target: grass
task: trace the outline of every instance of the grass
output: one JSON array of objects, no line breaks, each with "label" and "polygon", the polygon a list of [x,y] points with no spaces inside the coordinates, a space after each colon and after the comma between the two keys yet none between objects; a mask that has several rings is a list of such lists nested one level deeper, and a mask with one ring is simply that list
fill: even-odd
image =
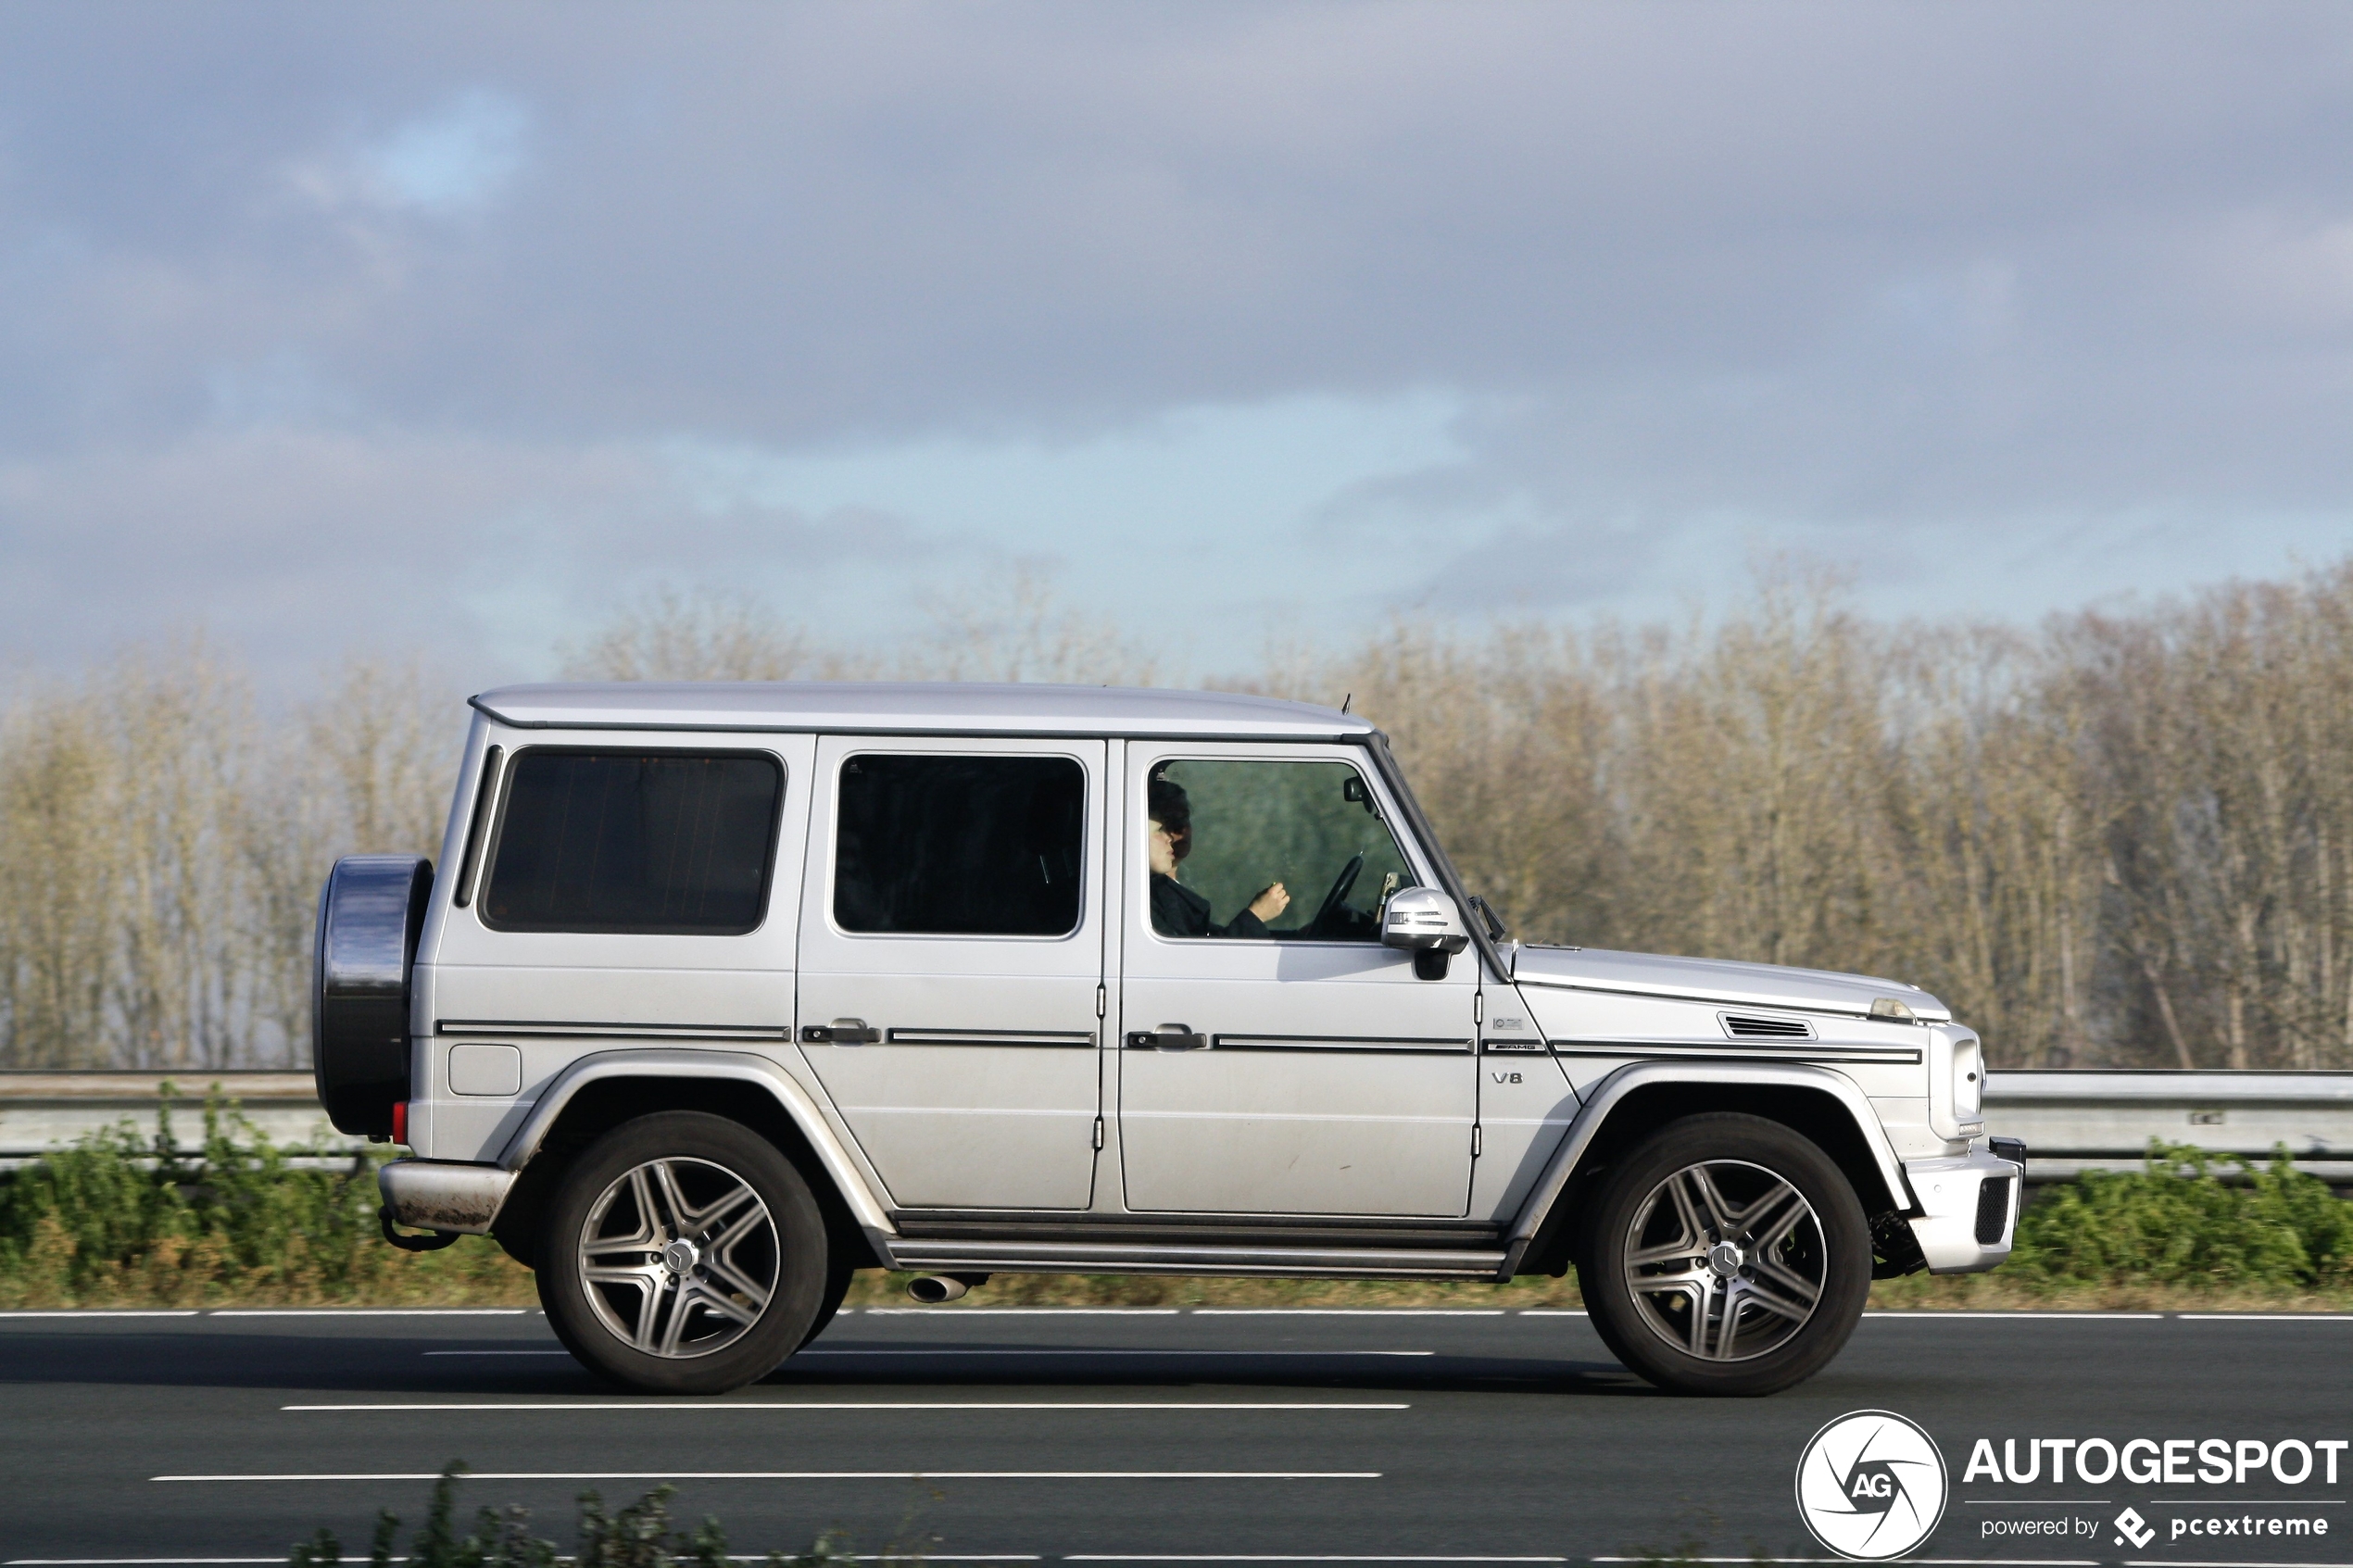
[{"label": "grass", "polygon": [[[733,1568],[729,1545],[718,1520],[708,1517],[692,1529],[673,1524],[667,1505],[675,1489],[664,1484],[616,1512],[608,1512],[599,1493],[590,1490],[578,1498],[577,1550],[566,1556],[556,1543],[535,1535],[527,1509],[479,1509],[472,1528],[461,1535],[456,1506],[456,1483],[467,1471],[461,1461],[446,1465],[435,1485],[424,1522],[410,1537],[405,1559],[411,1568],[551,1568],[562,1562],[583,1568]],[[764,1568],[848,1568],[858,1560],[837,1534],[823,1534],[808,1550],[788,1556],[777,1550],[766,1557]],[[310,1539],[294,1546],[288,1568],[334,1568],[346,1562],[341,1541],[323,1527]],[[396,1560],[400,1520],[384,1510],[375,1524],[367,1562],[373,1568],[384,1568]],[[880,1555],[885,1568],[919,1560],[894,1545]]]},{"label": "grass", "polygon": [[[0,1185],[0,1308],[304,1305],[532,1305],[533,1278],[486,1237],[468,1237],[442,1251],[411,1254],[384,1245],[377,1228],[376,1152],[325,1166],[289,1160],[322,1150],[277,1148],[227,1100],[203,1102],[200,1138],[182,1145],[169,1098],[150,1133],[126,1121],[24,1166]],[[2186,1146],[2154,1146],[2140,1172],[2091,1173],[2049,1188],[2022,1216],[2012,1260],[1991,1275],[1879,1281],[1873,1305],[1906,1309],[2353,1310],[2353,1206],[2279,1154],[2263,1163],[2220,1156]],[[1578,1307],[1575,1279],[1524,1278],[1501,1286],[1470,1282],[1246,1280],[1077,1275],[1001,1275],[973,1293],[969,1305]],[[853,1306],[901,1302],[908,1274],[861,1273],[849,1298]]]}]

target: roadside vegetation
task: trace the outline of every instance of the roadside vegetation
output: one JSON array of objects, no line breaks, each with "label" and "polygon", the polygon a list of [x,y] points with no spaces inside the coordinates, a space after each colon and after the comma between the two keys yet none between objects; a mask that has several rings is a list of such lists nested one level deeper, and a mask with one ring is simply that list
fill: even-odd
[{"label": "roadside vegetation", "polygon": [[[315,1150],[277,1148],[230,1103],[209,1098],[199,1107],[165,1107],[151,1128],[122,1122],[0,1179],[0,1309],[371,1304],[535,1305],[532,1276],[486,1237],[468,1237],[442,1251],[412,1254],[385,1245],[377,1223],[376,1154],[330,1160]],[[1880,1307],[2045,1306],[2353,1308],[2353,1205],[2280,1157],[2255,1164],[2183,1146],[2153,1147],[2142,1171],[2091,1174],[2046,1188],[2022,1217],[2013,1259],[1993,1275],[1881,1281],[1873,1296]],[[970,1305],[1435,1305],[1573,1308],[1579,1304],[1574,1279],[1527,1278],[1503,1287],[1473,1283],[1207,1280],[1140,1276],[1003,1275],[968,1297]],[[849,1301],[854,1305],[904,1305],[905,1275],[860,1274]]]},{"label": "roadside vegetation", "polygon": [[[1217,673],[1214,684],[1353,708],[1385,728],[1464,874],[1527,939],[1859,971],[1922,984],[1983,1034],[1994,1067],[2353,1068],[2353,558],[2282,582],[2225,583],[2182,600],[2056,618],[2040,628],[1872,621],[1832,586],[1768,572],[1746,598],[1677,626],[1390,623],[1346,646],[1280,649]],[[399,662],[357,661],[327,674],[311,700],[270,704],[220,649],[184,644],[136,649],[81,675],[0,683],[0,1067],[191,1070],[301,1065],[306,1056],[309,930],[321,877],[341,853],[437,851],[464,716],[455,691]],[[1134,683],[1197,677],[1160,671],[1101,621],[1063,609],[1034,578],[936,609],[933,631],[885,654],[834,646],[749,599],[656,594],[560,652],[566,674],[626,680],[872,676]]]},{"label": "roadside vegetation", "polygon": [[845,1568],[862,1561],[889,1565],[920,1562],[920,1555],[892,1546],[877,1557],[860,1558],[838,1535],[822,1534],[808,1549],[793,1554],[772,1550],[763,1561],[733,1554],[719,1521],[708,1517],[691,1528],[673,1523],[668,1504],[675,1490],[665,1483],[619,1511],[610,1511],[596,1490],[579,1497],[575,1548],[567,1553],[557,1542],[536,1536],[527,1509],[480,1507],[469,1529],[457,1506],[457,1483],[467,1472],[462,1461],[451,1461],[434,1485],[424,1520],[411,1532],[401,1552],[401,1520],[388,1510],[379,1512],[366,1556],[346,1556],[344,1544],[327,1528],[293,1548],[288,1568],[332,1568],[346,1563],[380,1568],[403,1561],[412,1568],[554,1568],[560,1562],[580,1568],[730,1568],[736,1562],[756,1562],[763,1568]]}]

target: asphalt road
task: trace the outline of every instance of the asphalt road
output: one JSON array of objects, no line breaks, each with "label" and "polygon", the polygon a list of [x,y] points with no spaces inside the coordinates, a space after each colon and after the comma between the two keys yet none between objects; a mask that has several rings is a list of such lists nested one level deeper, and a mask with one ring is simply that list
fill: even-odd
[{"label": "asphalt road", "polygon": [[[1792,1477],[1808,1436],[1843,1412],[1881,1408],[1912,1418],[1933,1436],[1950,1471],[1949,1506],[1919,1557],[1975,1562],[2353,1562],[2353,1450],[2330,1486],[2321,1467],[2293,1485],[2259,1463],[2244,1481],[2199,1482],[2189,1448],[2171,1485],[1966,1477],[1974,1444],[2052,1438],[2312,1442],[2353,1437],[2353,1318],[1875,1314],[1827,1374],[1762,1401],[1705,1401],[1658,1396],[1611,1362],[1581,1316],[1527,1312],[1005,1311],[954,1308],[845,1313],[816,1345],[763,1384],[721,1399],[661,1402],[602,1388],[560,1353],[537,1314],[0,1314],[0,1562],[283,1562],[288,1544],[325,1524],[361,1554],[377,1508],[418,1519],[434,1471],[452,1459],[471,1466],[462,1506],[527,1504],[541,1533],[569,1542],[574,1495],[593,1485],[616,1502],[675,1477],[682,1516],[719,1515],[736,1550],[799,1549],[837,1525],[863,1551],[912,1546],[937,1561],[1605,1561],[1680,1549],[1701,1556],[1825,1558],[1798,1518]],[[2326,1522],[2326,1537],[2266,1535],[2271,1517]],[[2110,1522],[2128,1505],[2156,1532],[2133,1548]],[[2015,1534],[2029,1522],[2059,1522],[2069,1536]]]}]

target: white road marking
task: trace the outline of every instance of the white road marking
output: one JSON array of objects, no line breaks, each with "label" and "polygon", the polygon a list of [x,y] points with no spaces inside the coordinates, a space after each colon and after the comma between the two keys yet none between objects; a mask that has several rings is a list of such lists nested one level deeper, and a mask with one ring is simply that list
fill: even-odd
[{"label": "white road marking", "polygon": [[182,1318],[198,1316],[197,1310],[72,1310],[41,1311],[0,1311],[0,1318],[78,1319],[82,1318]]},{"label": "white road marking", "polygon": [[867,1315],[949,1314],[962,1315],[1176,1315],[1183,1310],[1176,1308],[1088,1307],[996,1307],[912,1306],[909,1307],[872,1307],[856,1310]]},{"label": "white road marking", "polygon": [[2183,1321],[2223,1321],[2291,1322],[2319,1321],[2334,1322],[2353,1321],[2353,1314],[2342,1313],[2194,1313],[2184,1312],[2177,1315]]},{"label": "white road marking", "polygon": [[[1980,1319],[2089,1321],[2161,1321],[2166,1314],[2159,1312],[2095,1312],[2044,1311],[1985,1311],[1889,1310],[1866,1311],[1863,1316],[1875,1319]],[[1793,1562],[1814,1560],[1766,1560]]]},{"label": "white road marking", "polygon": [[1556,1316],[1567,1317],[1586,1317],[1590,1315],[1587,1310],[1550,1309],[1518,1309],[1518,1315],[1524,1316],[1545,1317]]},{"label": "white road marking", "polygon": [[[1030,1480],[1326,1480],[1382,1478],[1379,1472],[1228,1471],[928,1471],[697,1472],[676,1471],[639,1472],[545,1473],[466,1472],[459,1479],[521,1481],[801,1480],[945,1480],[979,1479]],[[440,1473],[342,1473],[156,1475],[150,1481],[169,1483],[307,1483],[436,1481]]]},{"label": "white road marking", "polygon": [[1034,1349],[922,1348],[903,1349],[849,1348],[802,1350],[785,1362],[816,1357],[880,1356],[1117,1356],[1323,1357],[1386,1356],[1390,1357],[1429,1357],[1438,1353],[1428,1349],[1390,1350],[1206,1349],[1199,1348],[1146,1349],[1133,1348],[1084,1349],[1061,1348],[1042,1348]]},{"label": "white road marking", "polygon": [[1078,1562],[1354,1562],[1499,1563],[1554,1563],[1573,1561],[1562,1556],[1383,1555],[1290,1554],[1067,1554],[1060,1561]]},{"label": "white road marking", "polygon": [[210,1311],[207,1315],[217,1317],[406,1317],[505,1316],[527,1315],[529,1309],[222,1309]]},{"label": "white road marking", "polygon": [[482,1349],[428,1350],[422,1353],[426,1356],[479,1357],[508,1356],[570,1356],[570,1352],[561,1348],[548,1349]]},{"label": "white road marking", "polygon": [[1436,1316],[1491,1317],[1506,1315],[1504,1309],[1272,1309],[1199,1308],[1193,1310],[1195,1315],[1226,1315],[1247,1316],[1281,1315],[1329,1316]]},{"label": "white road marking", "polygon": [[470,1402],[306,1404],[281,1406],[282,1411],[332,1412],[340,1411],[692,1411],[705,1413],[730,1411],[1024,1411],[1054,1410],[1105,1411],[1403,1411],[1412,1407],[1405,1403],[1154,1401],[1101,1402],[1056,1401],[989,1402],[962,1401],[895,1402],[871,1401],[648,1401]]}]

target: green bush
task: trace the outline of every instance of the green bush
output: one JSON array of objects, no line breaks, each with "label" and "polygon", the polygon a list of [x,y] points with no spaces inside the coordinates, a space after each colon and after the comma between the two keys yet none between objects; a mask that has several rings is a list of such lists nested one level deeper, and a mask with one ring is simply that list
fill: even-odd
[{"label": "green bush", "polygon": [[[479,1510],[474,1529],[460,1537],[456,1522],[455,1482],[466,1472],[462,1462],[451,1461],[437,1480],[424,1524],[412,1538],[406,1560],[411,1568],[552,1568],[564,1560],[582,1568],[730,1568],[729,1548],[717,1520],[709,1517],[689,1532],[673,1530],[667,1504],[675,1488],[663,1484],[617,1513],[608,1513],[598,1492],[581,1494],[577,1555],[562,1560],[557,1544],[533,1535],[525,1509]],[[792,1557],[771,1552],[764,1568],[847,1568],[855,1561],[837,1537],[825,1535],[808,1551]],[[310,1541],[296,1544],[289,1557],[290,1568],[337,1568],[344,1562],[340,1541],[323,1527]],[[399,1520],[387,1511],[379,1513],[368,1561],[371,1568],[385,1568],[394,1561]],[[886,1564],[913,1561],[888,1550],[881,1559]]]},{"label": "green bush", "polygon": [[2335,1197],[2323,1181],[2294,1170],[2284,1146],[2267,1163],[2153,1141],[2142,1172],[2091,1172],[2051,1188],[2020,1217],[2012,1256],[2000,1272],[2017,1281],[2052,1286],[2141,1284],[2198,1287],[2342,1288],[2353,1285],[2353,1205]]},{"label": "green bush", "polygon": [[409,1254],[384,1245],[379,1229],[376,1171],[384,1157],[370,1149],[330,1166],[288,1163],[290,1156],[325,1157],[322,1147],[280,1149],[231,1102],[210,1095],[203,1105],[201,1142],[193,1148],[179,1143],[169,1086],[152,1136],[126,1120],[26,1165],[0,1185],[0,1306],[79,1306],[131,1303],[190,1304],[219,1300],[308,1303],[432,1294],[438,1299],[528,1299],[529,1278],[484,1237],[433,1254]]}]

